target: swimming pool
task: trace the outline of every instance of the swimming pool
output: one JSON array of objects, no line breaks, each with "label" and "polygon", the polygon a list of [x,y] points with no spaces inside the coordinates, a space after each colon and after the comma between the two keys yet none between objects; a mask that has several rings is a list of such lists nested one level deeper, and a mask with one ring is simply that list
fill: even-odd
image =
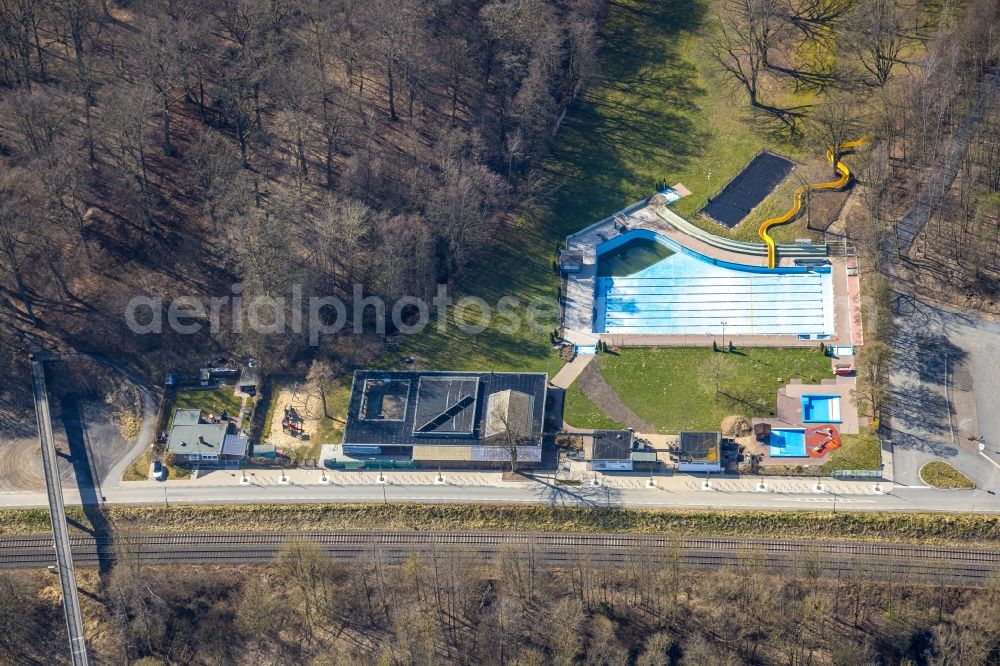
[{"label": "swimming pool", "polygon": [[769,455],[772,457],[806,457],[806,441],[804,429],[772,429],[769,438]]},{"label": "swimming pool", "polygon": [[[635,229],[598,246],[598,276],[595,282],[594,332],[613,334],[677,334],[720,335],[724,331],[733,335],[790,335],[828,336],[834,333],[832,275],[827,272],[815,272],[806,267],[787,267],[771,270],[764,267],[735,264],[706,257],[650,230]],[[659,243],[674,252],[656,261],[649,243]],[[630,261],[631,256],[641,252],[640,261]],[[622,271],[629,266],[636,267],[634,272]]]},{"label": "swimming pool", "polygon": [[670,248],[652,239],[637,237],[601,255],[596,274],[600,277],[626,277],[636,274],[674,254]]},{"label": "swimming pool", "polygon": [[802,419],[803,423],[841,423],[840,395],[801,395]]}]

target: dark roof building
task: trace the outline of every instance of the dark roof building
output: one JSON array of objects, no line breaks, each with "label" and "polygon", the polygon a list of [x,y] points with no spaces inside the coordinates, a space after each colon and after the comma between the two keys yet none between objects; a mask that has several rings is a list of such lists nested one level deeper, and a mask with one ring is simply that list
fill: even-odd
[{"label": "dark roof building", "polygon": [[629,460],[631,455],[633,432],[626,430],[598,430],[593,433],[593,443],[592,460]]},{"label": "dark roof building", "polygon": [[631,471],[633,467],[632,456],[631,458],[634,437],[634,433],[629,430],[597,430],[592,435],[590,468],[594,470],[607,471]]},{"label": "dark roof building", "polygon": [[499,373],[392,371],[364,370],[355,372],[344,434],[344,446],[370,445],[395,449],[412,449],[414,459],[466,461],[501,461],[512,438],[516,438],[525,450],[525,461],[532,462],[540,453],[548,379],[545,373]]},{"label": "dark roof building", "polygon": [[679,436],[678,469],[682,471],[721,471],[721,432],[681,432]]}]

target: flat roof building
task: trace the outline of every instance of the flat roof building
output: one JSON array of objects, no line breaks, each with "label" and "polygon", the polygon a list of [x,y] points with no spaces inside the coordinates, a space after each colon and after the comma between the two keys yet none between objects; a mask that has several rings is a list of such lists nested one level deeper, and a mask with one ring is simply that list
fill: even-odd
[{"label": "flat roof building", "polygon": [[224,453],[224,445],[229,425],[227,421],[221,421],[214,423],[205,423],[201,421],[201,411],[196,409],[179,409],[175,412],[167,443],[167,451],[175,456],[178,462],[184,463],[205,462],[213,463],[221,460]]},{"label": "flat roof building", "polygon": [[629,471],[633,470],[632,451],[634,432],[627,430],[598,430],[592,433],[593,441],[592,445],[590,466],[593,471]]},{"label": "flat roof building", "polygon": [[680,432],[679,437],[678,470],[682,472],[721,472],[721,432]]},{"label": "flat roof building", "polygon": [[497,466],[510,460],[509,447],[512,441],[518,441],[518,460],[529,465],[540,463],[543,424],[548,377],[543,373],[440,372],[359,370],[354,375],[344,434],[344,447],[377,446],[380,453],[397,455],[409,453],[414,460],[438,463],[459,463],[465,466]]}]

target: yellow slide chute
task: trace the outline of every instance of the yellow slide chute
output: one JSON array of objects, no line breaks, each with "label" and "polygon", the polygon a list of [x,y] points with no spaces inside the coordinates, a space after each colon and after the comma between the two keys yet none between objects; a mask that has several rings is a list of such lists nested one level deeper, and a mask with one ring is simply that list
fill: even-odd
[{"label": "yellow slide chute", "polygon": [[[847,185],[851,177],[849,169],[838,158],[835,168],[841,175],[837,180],[823,183],[802,185],[794,191],[792,208],[781,216],[765,220],[760,226],[758,231],[759,235],[766,243],[768,250],[768,267],[772,269],[776,267],[777,260],[775,242],[767,232],[771,227],[787,223],[795,217],[800,211],[803,194],[809,190],[838,190]],[[859,139],[841,144],[837,152],[841,152],[851,150],[867,142],[870,137],[866,136]],[[825,153],[829,162],[834,163],[834,152],[833,148],[828,148]]]}]

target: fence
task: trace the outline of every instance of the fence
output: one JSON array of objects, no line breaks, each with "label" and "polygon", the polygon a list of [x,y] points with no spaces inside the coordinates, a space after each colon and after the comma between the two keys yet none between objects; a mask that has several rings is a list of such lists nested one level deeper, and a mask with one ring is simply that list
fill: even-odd
[{"label": "fence", "polygon": [[409,460],[385,460],[381,461],[373,460],[362,461],[358,460],[346,460],[344,461],[332,459],[324,460],[324,466],[329,469],[344,470],[357,470],[364,469],[369,470],[416,469],[420,468],[420,462]]},{"label": "fence", "polygon": [[829,475],[835,478],[848,478],[852,479],[863,478],[881,478],[882,474],[882,470],[833,470]]}]

